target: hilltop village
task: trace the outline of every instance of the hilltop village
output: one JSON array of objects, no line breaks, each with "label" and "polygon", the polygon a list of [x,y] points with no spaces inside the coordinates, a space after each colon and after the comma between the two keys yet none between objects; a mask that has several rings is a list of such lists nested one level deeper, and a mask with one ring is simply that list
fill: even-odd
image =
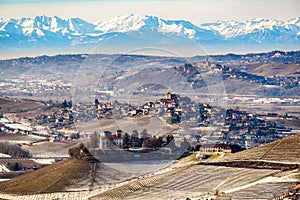
[{"label": "hilltop village", "polygon": [[[279,116],[275,113],[269,113],[265,116],[258,115],[244,111],[231,109],[225,110],[220,108],[214,109],[208,103],[196,103],[187,97],[180,97],[179,95],[168,92],[165,97],[155,101],[156,102],[148,102],[141,106],[136,106],[126,105],[125,109],[123,105],[117,102],[113,104],[101,104],[96,100],[95,104],[98,118],[112,118],[112,109],[117,108],[117,112],[124,113],[129,112],[126,114],[133,118],[137,118],[145,116],[164,117],[168,123],[180,125],[182,123],[187,123],[192,126],[197,126],[201,131],[201,127],[220,127],[219,131],[220,133],[219,137],[214,143],[220,143],[239,146],[240,149],[247,149],[277,140],[287,136],[293,134],[292,129],[281,124],[265,119],[269,117],[279,117],[287,119],[291,118],[295,118],[287,115],[283,116]],[[194,147],[199,146],[205,142],[201,141],[201,135],[194,134],[188,139]],[[119,145],[122,143],[116,139],[121,140],[122,135],[120,132],[115,134],[111,133],[103,136],[107,139],[112,138],[113,142]],[[140,135],[144,135],[147,130],[144,130]],[[176,131],[173,135],[176,137]],[[129,147],[127,143],[125,147]]]},{"label": "hilltop village", "polygon": [[[4,76],[0,83],[1,92],[0,103],[0,131],[2,147],[0,157],[3,164],[2,171],[35,169],[49,163],[69,157],[66,149],[84,140],[85,145],[96,151],[116,149],[130,151],[137,153],[161,151],[167,153],[201,152],[206,153],[233,153],[265,144],[294,134],[299,126],[292,126],[300,120],[298,111],[292,112],[292,109],[300,105],[299,93],[300,83],[298,70],[287,75],[275,75],[266,72],[268,68],[285,70],[299,65],[299,52],[271,52],[266,54],[212,56],[200,59],[194,58],[193,62],[188,63],[178,58],[167,58],[127,55],[122,57],[122,62],[129,62],[133,66],[144,64],[145,60],[150,64],[159,63],[169,67],[153,70],[159,74],[174,72],[180,74],[191,88],[205,90],[206,83],[203,77],[219,75],[226,87],[227,95],[222,100],[228,102],[228,108],[214,106],[204,99],[199,102],[175,91],[168,92],[164,90],[152,98],[140,104],[133,104],[108,100],[115,94],[128,91],[112,87],[117,79],[128,84],[141,74],[130,73],[124,78],[128,72],[108,73],[103,82],[111,83],[106,87],[100,86],[95,89],[87,87],[79,88],[83,95],[94,94],[89,103],[74,103],[70,99],[71,85],[70,81],[77,72],[86,55],[63,55],[51,57],[45,56],[34,58],[26,58],[1,61],[4,73],[10,74],[6,69],[23,69],[14,77]],[[157,134],[145,127],[140,130],[125,130],[120,127],[113,130],[105,127],[103,130],[77,129],[77,125],[84,127],[92,121],[109,124],[118,120],[138,122],[154,118],[162,121],[169,127],[161,134]],[[253,105],[254,109],[263,107],[262,112],[254,112],[244,107],[237,107],[246,104]],[[155,73],[150,70],[144,69],[137,73],[148,74]],[[104,60],[108,55],[98,55],[99,60]],[[64,72],[70,73],[70,79],[65,79]],[[268,64],[263,70],[258,65]],[[41,70],[42,76],[33,76]],[[22,70],[27,70],[31,73],[24,74]],[[43,68],[39,67],[44,63],[48,64]],[[143,91],[133,91],[138,95]],[[47,152],[42,154],[41,149]],[[11,153],[16,150],[17,154]],[[43,100],[38,99],[43,96]]]},{"label": "hilltop village", "polygon": [[[23,123],[11,121],[4,116],[1,116],[0,127],[1,134],[24,135],[34,135],[42,137],[51,142],[58,142],[70,140],[77,140],[83,138],[89,138],[96,137],[100,140],[95,147],[100,148],[106,148],[108,143],[103,141],[109,141],[121,148],[140,147],[151,147],[156,148],[161,147],[170,142],[170,138],[179,138],[177,132],[173,131],[164,136],[154,137],[146,129],[140,133],[133,129],[131,133],[124,133],[121,129],[115,133],[105,129],[103,133],[93,133],[73,132],[67,135],[63,130],[73,127],[75,123],[80,123],[95,118],[99,120],[106,119],[119,118],[138,119],[146,116],[163,118],[168,124],[176,126],[187,126],[195,129],[194,133],[184,137],[189,141],[191,148],[198,150],[201,145],[208,143],[216,143],[239,146],[239,149],[247,149],[277,140],[287,136],[293,134],[293,129],[284,125],[267,119],[274,117],[285,119],[299,119],[288,115],[280,116],[275,113],[269,113],[265,116],[240,110],[215,108],[206,103],[198,103],[194,102],[189,98],[168,92],[164,97],[140,106],[135,106],[116,102],[102,103],[97,98],[93,104],[81,106],[76,109],[76,105],[72,105],[72,102],[63,101],[54,112],[47,114],[39,114],[32,118],[24,117],[18,120]],[[217,136],[212,137],[207,140],[206,136],[201,130],[209,127],[213,127]],[[142,139],[147,137],[149,141]]]}]

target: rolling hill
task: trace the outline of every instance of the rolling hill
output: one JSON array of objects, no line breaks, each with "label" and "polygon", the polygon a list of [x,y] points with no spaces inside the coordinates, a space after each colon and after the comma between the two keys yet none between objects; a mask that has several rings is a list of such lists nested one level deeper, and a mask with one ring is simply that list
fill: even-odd
[{"label": "rolling hill", "polygon": [[32,172],[20,176],[5,182],[0,182],[0,193],[19,195],[30,195],[48,193],[65,192],[88,191],[96,189],[101,190],[101,186],[122,182],[133,176],[133,174],[124,173],[114,169],[110,168],[94,159],[92,159],[89,155],[86,160],[85,157],[79,157],[72,155],[70,158],[53,164]]},{"label": "rolling hill", "polygon": [[299,64],[283,63],[272,63],[264,64],[258,63],[260,64],[252,64],[246,65],[246,67],[245,71],[251,74],[254,74],[260,76],[280,76],[299,77],[300,75],[300,68]]},{"label": "rolling hill", "polygon": [[[172,173],[168,172],[160,175],[137,180],[127,184],[101,193],[91,198],[92,200],[103,199],[182,199],[190,198],[194,199],[208,199],[212,197],[219,199],[269,199],[284,193],[294,186],[300,181],[300,171],[297,165],[292,163],[300,163],[299,148],[300,150],[300,135],[298,134],[278,141],[231,155],[233,156],[224,157],[218,160],[212,160],[215,164],[224,162],[231,163],[238,161],[245,161],[256,160],[256,165],[263,164],[262,160],[266,162],[272,163],[273,168],[268,165],[258,166],[244,165],[226,166],[222,166],[204,165],[200,163],[185,168],[177,169],[176,173]],[[273,165],[276,163],[286,164],[286,166],[292,166],[292,168],[283,168]]]},{"label": "rolling hill", "polygon": [[[238,153],[209,162],[189,162],[186,160],[180,161],[167,170],[147,176],[137,178],[132,174],[127,174],[108,167],[92,159],[84,159],[85,157],[75,157],[70,154],[72,158],[59,162],[28,174],[22,175],[16,178],[0,183],[0,192],[4,194],[24,195],[27,194],[30,196],[18,196],[15,198],[24,199],[40,199],[54,197],[48,195],[69,194],[82,191],[87,193],[78,199],[150,199],[178,199],[195,198],[197,199],[213,197],[219,199],[269,199],[284,193],[296,185],[300,180],[300,174],[299,165],[294,165],[300,163],[299,151],[300,149],[300,135],[298,134],[272,143]],[[267,163],[280,164],[293,167],[288,168],[274,167],[268,167],[271,165],[263,165],[259,167],[254,167],[250,165],[221,166],[217,164],[229,163],[233,163],[239,161],[256,162],[256,164]],[[67,195],[59,199],[77,199]]]},{"label": "rolling hill", "polygon": [[228,162],[235,161],[261,161],[274,162],[290,164],[300,164],[300,134],[296,134],[274,142],[255,148],[250,149],[240,152],[233,154],[230,156],[222,158],[217,161],[224,161]]}]

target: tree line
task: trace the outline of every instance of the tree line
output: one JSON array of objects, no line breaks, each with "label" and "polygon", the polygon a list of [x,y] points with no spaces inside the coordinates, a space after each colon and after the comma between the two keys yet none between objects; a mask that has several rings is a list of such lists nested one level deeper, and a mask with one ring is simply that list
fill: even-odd
[{"label": "tree line", "polygon": [[3,142],[5,143],[0,143],[0,153],[7,154],[14,158],[26,158],[31,157],[30,153],[27,151],[23,150],[20,146],[15,144],[11,144],[7,142]]},{"label": "tree line", "polygon": [[[163,147],[174,148],[175,146],[174,136],[171,134],[169,134],[165,136],[158,136],[152,135],[148,133],[147,129],[143,129],[139,134],[137,130],[133,130],[131,134],[126,133],[117,135],[117,136],[123,140],[122,145],[121,145],[117,147],[125,149],[132,148],[150,148],[155,149]],[[95,133],[90,136],[90,139],[89,146],[95,149],[95,148],[99,148],[99,145],[100,137],[98,132],[93,132]],[[183,145],[188,147],[190,144],[185,140]]]}]

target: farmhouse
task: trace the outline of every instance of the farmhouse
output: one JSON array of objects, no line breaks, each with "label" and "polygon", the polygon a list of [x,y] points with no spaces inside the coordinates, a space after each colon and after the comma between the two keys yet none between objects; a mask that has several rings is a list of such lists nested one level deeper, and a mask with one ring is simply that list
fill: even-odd
[{"label": "farmhouse", "polygon": [[113,135],[112,136],[108,136],[102,137],[100,139],[100,146],[99,144],[100,149],[109,149],[115,147],[113,146],[122,147],[123,145],[123,139],[120,137]]},{"label": "farmhouse", "polygon": [[231,149],[229,145],[225,144],[204,144],[200,147],[199,151],[202,153],[231,153]]}]

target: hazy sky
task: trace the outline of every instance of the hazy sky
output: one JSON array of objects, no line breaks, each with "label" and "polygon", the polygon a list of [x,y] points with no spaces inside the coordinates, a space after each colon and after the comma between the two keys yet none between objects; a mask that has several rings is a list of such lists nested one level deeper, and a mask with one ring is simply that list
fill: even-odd
[{"label": "hazy sky", "polygon": [[44,0],[40,1],[36,0],[0,0],[0,17],[5,18],[12,17],[14,18],[41,15],[58,16],[63,18],[74,17],[79,17],[91,22],[98,22],[108,20],[116,16],[126,15],[131,13],[153,15],[166,19],[182,19],[190,21],[197,25],[205,22],[213,22],[219,20],[245,20],[259,17],[268,18],[273,18],[281,20],[289,19],[300,15],[300,0],[252,0],[248,1],[244,0],[150,0],[91,0],[87,1],[79,0]]}]

